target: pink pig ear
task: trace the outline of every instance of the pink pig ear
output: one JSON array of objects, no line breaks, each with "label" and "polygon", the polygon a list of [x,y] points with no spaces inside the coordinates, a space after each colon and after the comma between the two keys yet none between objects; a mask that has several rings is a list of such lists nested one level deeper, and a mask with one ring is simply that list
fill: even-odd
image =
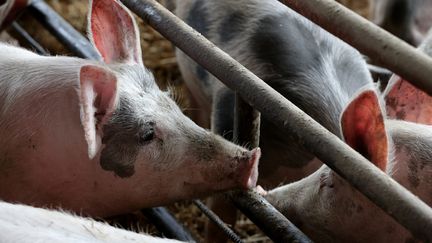
[{"label": "pink pig ear", "polygon": [[80,110],[81,122],[84,129],[85,136],[88,146],[88,153],[90,158],[93,159],[101,147],[102,133],[103,126],[111,116],[115,108],[117,93],[117,78],[112,72],[104,68],[92,65],[82,66],[80,73],[80,88],[79,92],[80,98]]},{"label": "pink pig ear", "polygon": [[418,89],[411,84],[407,81],[403,79],[396,75],[393,75],[389,82],[388,87],[385,93],[385,97],[387,113],[390,118],[398,119],[428,125],[432,125],[432,97],[426,93]]},{"label": "pink pig ear", "polygon": [[361,92],[356,98],[354,98],[342,114],[341,121],[342,133],[347,144],[367,158],[383,171],[385,171],[388,158],[388,141],[382,113],[376,93],[371,90]]},{"label": "pink pig ear", "polygon": [[88,27],[91,41],[100,53],[106,63],[135,63],[142,64],[141,48],[139,43],[139,32],[134,19],[126,7],[116,0],[91,0],[90,3],[91,9],[89,13],[89,23]]}]

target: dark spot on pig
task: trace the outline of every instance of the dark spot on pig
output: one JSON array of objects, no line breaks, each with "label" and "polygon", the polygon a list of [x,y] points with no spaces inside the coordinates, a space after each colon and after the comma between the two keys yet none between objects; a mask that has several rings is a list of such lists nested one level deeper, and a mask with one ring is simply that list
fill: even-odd
[{"label": "dark spot on pig", "polygon": [[113,114],[109,122],[104,127],[104,135],[102,139],[102,142],[105,146],[101,153],[100,163],[102,168],[105,170],[112,171],[117,175],[123,178],[132,176],[135,172],[134,165],[139,151],[142,146],[146,146],[147,141],[144,142],[142,139],[149,140],[151,136],[154,122],[145,120],[137,113],[132,104],[127,97],[121,99],[118,107]]},{"label": "dark spot on pig", "polygon": [[[293,17],[287,14],[283,14],[276,16],[273,15],[267,16],[260,20],[250,39],[250,49],[255,53],[256,57],[264,63],[270,63],[276,72],[286,78],[296,77],[300,73],[307,68],[321,65],[320,53],[315,50],[319,49],[315,41],[309,41],[314,38],[310,31],[304,31],[304,24],[292,19]],[[294,43],[302,43],[300,46]]]},{"label": "dark spot on pig", "polygon": [[392,97],[391,98],[387,98],[386,101],[386,105],[392,108],[392,109],[396,109],[396,108],[398,104],[398,102],[396,98]]},{"label": "dark spot on pig", "polygon": [[244,26],[247,22],[247,17],[245,13],[241,11],[233,11],[235,12],[228,13],[223,16],[227,16],[221,21],[218,31],[220,36],[220,40],[223,42],[227,42],[233,39],[244,30],[245,30]]},{"label": "dark spot on pig", "polygon": [[186,19],[186,22],[193,28],[199,32],[203,35],[207,37],[209,30],[209,22],[206,16],[208,16],[206,7],[205,6],[201,0],[196,0],[189,12],[189,14]]},{"label": "dark spot on pig", "polygon": [[105,170],[109,171],[113,171],[116,175],[123,178],[132,176],[134,173],[134,163],[138,154],[138,150],[132,146],[133,147],[129,147],[129,144],[123,145],[119,145],[113,144],[115,145],[108,144],[102,152],[100,160],[101,167]]},{"label": "dark spot on pig", "polygon": [[[350,59],[352,53],[347,53],[346,57],[340,55],[330,61],[323,57],[335,55],[333,54],[335,44],[331,38],[325,38],[317,39],[315,33],[319,31],[318,27],[306,28],[304,22],[292,14],[283,13],[278,15],[270,15],[260,20],[256,28],[252,33],[249,44],[249,48],[258,62],[262,63],[266,68],[267,73],[263,78],[268,84],[333,133],[340,136],[339,121],[339,115],[342,110],[342,105],[335,101],[334,97],[339,92],[330,86],[321,85],[323,80],[315,80],[315,77],[322,77],[321,70],[324,64],[328,64],[329,61],[336,62],[333,66],[342,65],[351,65],[346,59]],[[316,96],[321,98],[321,102],[317,103],[310,99],[305,99],[304,95],[311,98]],[[356,80],[356,82],[350,82],[360,87],[365,84],[360,81]],[[347,72],[355,77],[361,75],[356,72],[352,74]],[[340,82],[342,86],[348,80],[342,80],[345,82]],[[317,84],[317,87],[311,87],[311,84]],[[310,75],[313,71],[316,75]],[[323,114],[323,110],[329,111]],[[347,52],[352,51],[348,48]],[[335,73],[340,74],[334,69]]]},{"label": "dark spot on pig", "polygon": [[93,184],[94,188],[97,188],[98,186],[97,180],[96,182],[95,180]]},{"label": "dark spot on pig", "polygon": [[406,116],[406,112],[402,110],[396,112],[396,117],[401,120],[404,120]]},{"label": "dark spot on pig", "polygon": [[363,211],[363,207],[361,205],[357,205],[356,211],[357,213],[361,213]]},{"label": "dark spot on pig", "polygon": [[215,96],[213,103],[213,131],[218,134],[222,135],[226,140],[232,140],[232,135],[234,116],[235,93],[231,90],[225,87],[219,90]]}]

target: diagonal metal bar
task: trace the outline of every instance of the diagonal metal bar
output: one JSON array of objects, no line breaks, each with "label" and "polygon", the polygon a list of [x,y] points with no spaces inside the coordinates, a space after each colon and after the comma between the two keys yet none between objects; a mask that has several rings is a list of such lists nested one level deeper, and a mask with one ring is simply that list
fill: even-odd
[{"label": "diagonal metal bar", "polygon": [[14,31],[25,39],[26,41],[38,54],[46,56],[50,54],[31,36],[31,35],[16,22],[14,21],[11,26]]},{"label": "diagonal metal bar", "polygon": [[227,235],[229,239],[235,243],[243,243],[243,242],[239,236],[230,228],[224,223],[222,219],[218,218],[220,217],[212,211],[205,205],[199,200],[194,200],[193,202],[210,220],[214,223]]},{"label": "diagonal metal bar", "polygon": [[91,59],[96,60],[101,60],[99,53],[95,50],[88,40],[83,36],[66,21],[47,4],[42,0],[32,0],[31,4],[27,8],[31,15],[53,34],[58,40],[79,57]]},{"label": "diagonal metal bar", "polygon": [[318,24],[331,33],[337,36],[371,58],[384,67],[387,68],[405,79],[410,81],[413,85],[432,95],[432,59],[401,40],[333,0],[281,0],[279,1]]},{"label": "diagonal metal bar", "polygon": [[275,242],[288,243],[286,242],[299,243],[311,243],[312,241],[283,215],[262,197],[255,192],[251,191],[242,191],[238,190],[227,193],[229,198],[240,210],[244,214],[262,230],[269,238]]},{"label": "diagonal metal bar", "polygon": [[425,241],[432,241],[432,209],[427,205],[383,172],[374,166],[370,162],[331,133],[289,101],[248,70],[166,9],[154,0],[121,0],[124,4],[193,59],[208,70],[230,88],[239,92],[243,99],[260,111],[262,115],[282,129],[288,131],[302,144],[322,161],[335,171],[407,229],[416,237]]}]

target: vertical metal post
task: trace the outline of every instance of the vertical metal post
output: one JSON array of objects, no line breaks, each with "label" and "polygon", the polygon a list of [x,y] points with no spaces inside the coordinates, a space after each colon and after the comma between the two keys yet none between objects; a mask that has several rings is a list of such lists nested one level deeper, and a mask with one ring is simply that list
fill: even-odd
[{"label": "vertical metal post", "polygon": [[[234,191],[227,194],[229,198],[237,207],[275,242],[310,242],[312,241],[263,198],[254,192]],[[260,127],[260,113],[243,100],[240,95],[236,92],[235,105],[233,140],[240,144],[245,144],[252,148],[259,147]]]}]

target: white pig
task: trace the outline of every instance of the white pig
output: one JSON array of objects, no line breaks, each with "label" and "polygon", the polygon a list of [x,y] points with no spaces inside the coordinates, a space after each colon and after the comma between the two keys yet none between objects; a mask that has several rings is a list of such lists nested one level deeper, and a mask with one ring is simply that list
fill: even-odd
[{"label": "white pig", "polygon": [[143,66],[137,26],[130,12],[117,0],[90,0],[89,27],[90,39],[103,58],[104,63],[69,57],[44,57],[23,49],[0,43],[0,199],[35,205],[58,205],[63,208],[93,216],[106,216],[119,214],[146,207],[169,203],[177,200],[197,197],[219,191],[234,188],[250,188],[255,186],[258,174],[257,168],[260,155],[259,148],[248,151],[227,141],[199,127],[184,115],[169,95],[158,88],[151,73]]},{"label": "white pig", "polygon": [[68,212],[50,210],[17,204],[6,203],[0,201],[0,243],[6,243],[10,242],[29,243],[39,242],[48,243],[98,243],[106,242],[113,243],[142,242],[143,243],[160,243],[158,242],[174,243],[179,241],[158,238],[113,227],[105,223],[100,222],[66,213]]}]

